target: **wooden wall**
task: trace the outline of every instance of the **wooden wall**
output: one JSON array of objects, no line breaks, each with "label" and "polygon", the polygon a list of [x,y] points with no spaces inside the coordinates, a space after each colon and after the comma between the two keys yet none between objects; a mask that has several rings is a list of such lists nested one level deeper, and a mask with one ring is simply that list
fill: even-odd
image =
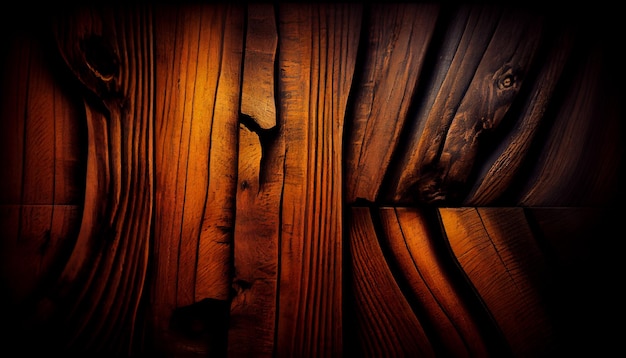
[{"label": "wooden wall", "polygon": [[620,321],[618,247],[623,196],[623,78],[616,55],[625,34],[613,8],[556,11],[528,5],[417,3],[132,3],[33,8],[18,6],[13,24],[4,23],[0,112],[0,211],[3,348],[39,354],[189,357],[326,357],[355,356],[533,357],[608,353],[616,346]]}]

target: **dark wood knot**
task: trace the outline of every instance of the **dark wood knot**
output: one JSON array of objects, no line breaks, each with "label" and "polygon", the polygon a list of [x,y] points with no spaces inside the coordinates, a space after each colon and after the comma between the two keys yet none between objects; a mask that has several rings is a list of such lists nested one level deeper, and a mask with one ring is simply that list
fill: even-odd
[{"label": "dark wood knot", "polygon": [[94,74],[96,76],[104,81],[110,81],[118,72],[120,64],[120,61],[118,56],[113,48],[106,39],[98,35],[93,35],[86,38],[81,41],[81,51],[83,52],[85,59],[87,65]]}]

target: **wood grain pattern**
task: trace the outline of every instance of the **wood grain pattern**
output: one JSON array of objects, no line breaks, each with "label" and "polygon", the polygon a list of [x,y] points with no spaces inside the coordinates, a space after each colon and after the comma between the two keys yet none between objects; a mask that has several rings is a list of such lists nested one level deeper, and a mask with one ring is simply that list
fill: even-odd
[{"label": "wood grain pattern", "polygon": [[[498,127],[521,88],[526,73],[536,53],[541,34],[541,18],[532,13],[505,11],[495,19],[497,24],[490,36],[485,36],[483,26],[489,26],[490,20],[481,20],[481,25],[472,30],[468,27],[455,54],[455,58],[445,79],[453,79],[453,65],[462,64],[457,75],[469,81],[455,81],[450,92],[444,90],[443,83],[438,96],[442,100],[434,102],[428,115],[415,155],[411,150],[407,151],[407,171],[401,175],[396,195],[398,199],[405,195],[410,195],[428,203],[441,201],[454,203],[459,201],[474,164],[481,138]],[[465,37],[485,42],[484,52],[480,51],[482,46],[471,44],[466,53],[462,52]],[[453,100],[449,92],[460,95],[457,101]]]},{"label": "wood grain pattern", "polygon": [[[155,274],[153,280],[154,325],[157,344],[167,345],[185,337],[169,330],[171,316],[174,309],[189,306],[206,298],[224,300],[229,299],[232,271],[232,245],[234,226],[236,178],[237,172],[237,141],[240,85],[243,41],[243,7],[218,4],[193,4],[186,6],[157,6],[155,27],[157,71],[155,125],[156,206],[155,219]],[[206,342],[192,341],[179,349],[204,350]]]},{"label": "wood grain pattern", "polygon": [[7,53],[3,60],[0,106],[0,151],[3,155],[0,165],[0,251],[1,259],[0,284],[3,294],[0,301],[2,321],[8,327],[14,327],[9,336],[2,339],[7,345],[16,347],[24,344],[24,337],[37,335],[35,325],[40,317],[33,312],[45,289],[58,278],[76,239],[82,212],[84,185],[84,144],[81,138],[83,126],[79,125],[81,120],[75,99],[55,74],[58,69],[42,38],[31,31],[21,28],[15,30],[14,37],[5,42]]},{"label": "wood grain pattern", "polygon": [[[350,308],[355,311],[356,321],[353,327],[356,331],[357,341],[359,346],[356,351],[360,356],[369,357],[391,356],[398,357],[433,357],[437,354],[413,309],[398,285],[387,263],[379,242],[369,209],[364,207],[352,207],[350,211],[349,230],[349,238],[348,242],[351,261],[351,291],[355,306]],[[459,351],[452,347],[452,351]]]},{"label": "wood grain pattern", "polygon": [[432,330],[431,335],[433,342],[436,338],[438,354],[456,357],[479,356],[488,356],[495,353],[491,352],[493,343],[483,334],[481,325],[468,302],[472,297],[465,297],[455,285],[455,281],[450,274],[451,267],[445,264],[447,252],[435,241],[439,238],[433,234],[431,225],[421,210],[413,208],[381,208],[379,211],[384,235],[379,239],[389,246],[393,258],[397,262],[403,277],[407,280],[412,294],[423,313],[422,321],[427,321]]},{"label": "wood grain pattern", "polygon": [[[405,150],[399,154],[399,164],[394,172],[385,196],[389,201],[401,204],[415,201],[411,193],[413,183],[422,176],[416,176],[429,151],[436,150],[442,143],[458,106],[467,90],[482,56],[489,42],[489,38],[494,31],[502,10],[498,7],[477,5],[479,6],[461,6],[455,10],[452,19],[443,36],[439,58],[432,70],[432,78],[428,85],[429,90],[424,96],[420,109],[413,120],[414,122]],[[419,191],[415,194],[420,195]]]},{"label": "wood grain pattern", "polygon": [[129,354],[133,348],[133,336],[139,304],[147,271],[152,208],[153,172],[152,162],[144,159],[152,156],[153,67],[151,59],[151,16],[149,10],[138,6],[127,12],[109,8],[85,7],[55,18],[55,33],[60,52],[74,75],[85,87],[85,109],[88,132],[87,173],[83,216],[75,247],[58,281],[39,304],[38,311],[50,313],[50,322],[59,322],[61,329],[56,329],[54,336],[62,338],[56,343],[74,352],[105,351]]},{"label": "wood grain pattern", "polygon": [[280,206],[283,189],[285,141],[279,137],[271,145],[271,161],[263,162],[263,143],[257,134],[241,124],[239,140],[239,159],[236,222],[235,226],[233,294],[230,313],[228,355],[232,357],[247,356],[272,356],[275,348],[279,261]]},{"label": "wood grain pattern", "polygon": [[548,293],[547,288],[554,283],[554,273],[547,264],[545,255],[537,244],[521,208],[443,208],[439,210],[446,236],[457,260],[470,279],[505,336],[516,356],[531,356],[551,352],[555,347],[555,329],[547,302]]},{"label": "wood grain pattern", "polygon": [[565,28],[558,34],[550,44],[550,49],[538,76],[533,79],[531,92],[527,97],[514,128],[504,139],[497,149],[488,155],[483,166],[483,172],[479,174],[474,186],[464,200],[464,206],[481,206],[492,205],[498,201],[506,191],[510,189],[514,180],[522,168],[525,160],[529,156],[529,152],[540,131],[541,126],[546,120],[546,112],[554,96],[556,88],[573,50],[574,44],[574,39],[570,28]]},{"label": "wood grain pattern", "polygon": [[430,44],[439,9],[438,4],[373,4],[368,8],[367,17],[366,41],[360,80],[355,86],[354,113],[350,120],[350,132],[346,139],[348,144],[345,155],[346,167],[346,201],[351,204],[357,199],[364,199],[371,202],[375,201],[392,155],[397,146],[400,133],[404,125],[422,69],[426,51]]},{"label": "wood grain pattern", "polygon": [[278,9],[279,23],[278,90],[279,126],[285,139],[283,192],[281,206],[280,257],[276,349],[277,356],[340,356],[342,352],[342,229],[342,150],[343,126],[348,96],[350,91],[360,33],[361,7],[357,4],[281,4]]}]

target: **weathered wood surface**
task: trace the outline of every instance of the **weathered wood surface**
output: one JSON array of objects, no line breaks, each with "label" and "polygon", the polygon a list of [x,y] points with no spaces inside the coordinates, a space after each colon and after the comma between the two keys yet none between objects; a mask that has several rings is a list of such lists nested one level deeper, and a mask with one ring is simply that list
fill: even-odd
[{"label": "weathered wood surface", "polygon": [[280,134],[285,142],[284,153],[271,153],[269,159],[284,157],[283,189],[280,210],[279,281],[275,354],[279,356],[315,357],[320,356],[341,356],[343,352],[342,296],[343,240],[343,196],[342,155],[344,120],[355,65],[360,32],[361,6],[357,4],[322,4],[313,5],[284,4],[278,7],[279,52],[278,57],[278,98]]},{"label": "weathered wood surface", "polygon": [[493,328],[486,326],[491,324],[476,305],[476,300],[459,279],[453,260],[449,260],[447,248],[438,229],[424,210],[409,208],[381,208],[379,212],[382,230],[379,240],[390,248],[390,258],[396,262],[403,277],[410,287],[410,295],[415,298],[415,303],[431,330],[430,336],[439,354],[456,357],[500,355],[506,353],[501,344],[497,344],[499,337]]},{"label": "weathered wood surface", "polygon": [[463,205],[470,206],[480,206],[491,205],[498,202],[505,192],[511,188],[514,178],[523,168],[524,161],[528,156],[531,146],[540,131],[542,121],[545,117],[547,108],[551,103],[557,85],[571,54],[574,40],[570,28],[559,29],[560,33],[555,36],[553,42],[549,44],[549,53],[543,60],[539,74],[533,79],[531,93],[527,96],[514,127],[510,133],[494,151],[486,156],[488,157],[483,168],[484,173],[478,174],[476,182],[465,199]]},{"label": "weathered wood surface", "polygon": [[522,208],[463,208],[455,209],[448,208],[439,210],[445,234],[454,255],[490,311],[516,355],[523,356],[533,356],[549,353],[554,349],[555,331],[550,315],[549,299],[548,288],[554,284],[554,273],[548,264],[546,256],[541,250],[526,219]]},{"label": "weathered wood surface", "polygon": [[488,356],[573,353],[572,336],[586,352],[620,341],[603,324],[618,305],[615,246],[601,209],[624,198],[619,177],[623,162],[622,91],[610,80],[620,80],[610,41],[621,37],[592,22],[561,21],[568,16],[483,4],[438,6],[434,4],[190,4],[67,8],[38,18],[37,26],[20,23],[23,33],[12,32],[2,59],[0,149],[3,153],[0,204],[3,300],[2,317],[12,332],[3,343],[35,351],[198,356],[340,356],[355,352],[370,355],[389,350],[453,356]]},{"label": "weathered wood surface", "polygon": [[80,229],[62,271],[43,288],[41,296],[34,298],[33,319],[42,324],[47,337],[43,342],[50,349],[65,349],[70,352],[96,351],[129,354],[132,348],[133,332],[137,323],[138,308],[148,267],[148,254],[152,216],[153,164],[144,158],[152,156],[153,68],[150,45],[151,14],[142,7],[117,13],[112,9],[82,8],[70,13],[65,13],[54,19],[52,28],[60,55],[83,88],[87,143],[86,172]]},{"label": "weathered wood surface", "polygon": [[265,129],[274,128],[277,119],[274,86],[276,56],[278,40],[275,12],[276,10],[273,4],[262,4],[250,3],[247,8],[247,27],[245,43],[244,64],[241,95],[241,113],[249,117],[257,123],[260,128]]},{"label": "weathered wood surface", "polygon": [[250,116],[249,120],[242,120],[239,131],[236,209],[233,286],[234,293],[231,301],[228,335],[228,356],[271,356],[274,351],[276,325],[279,258],[280,207],[283,188],[285,141],[282,136],[277,136],[276,119],[275,76],[274,71],[278,37],[274,5],[248,6],[248,30],[246,34],[246,49],[244,66],[241,110],[242,114]]},{"label": "weathered wood surface", "polygon": [[422,69],[426,51],[430,44],[439,9],[438,4],[374,4],[368,8],[366,23],[364,46],[360,67],[360,81],[354,84],[354,105],[353,113],[349,119],[349,135],[346,139],[347,147],[345,156],[346,166],[345,184],[347,188],[346,199],[350,204],[360,198],[372,202],[376,201],[379,190],[393,153],[398,144],[399,136],[404,125]]},{"label": "weathered wood surface", "polygon": [[[243,51],[244,7],[218,4],[194,4],[186,6],[162,5],[155,8],[156,105],[155,112],[155,165],[157,169],[155,187],[154,268],[151,302],[155,332],[154,341],[166,349],[171,345],[181,344],[177,351],[208,352],[207,341],[185,335],[185,331],[193,328],[191,322],[179,322],[176,330],[171,331],[172,312],[206,299],[228,301],[230,294],[233,262],[232,257],[236,189],[240,83]],[[197,319],[201,327],[213,324]]]},{"label": "weathered wood surface", "polygon": [[[436,347],[431,343],[420,318],[414,310],[409,300],[403,293],[384,255],[369,208],[365,207],[353,207],[350,212],[348,245],[349,249],[351,273],[351,294],[355,299],[350,309],[354,311],[355,321],[352,326],[355,330],[357,346],[352,354],[367,357],[393,356],[398,357],[410,356],[433,357],[437,355]],[[451,348],[452,352],[460,347]],[[456,336],[450,340],[455,341]]]},{"label": "weathered wood surface", "polygon": [[393,199],[399,201],[423,201],[427,203],[446,202],[457,203],[475,163],[478,148],[483,136],[497,129],[520,90],[526,74],[536,52],[541,36],[541,18],[533,14],[495,9],[488,5],[483,9],[479,8],[470,12],[463,33],[451,31],[451,37],[445,39],[454,47],[451,61],[440,61],[444,69],[435,71],[446,75],[436,87],[431,87],[434,93],[426,97],[434,99],[425,106],[425,114],[415,119],[424,129],[412,132],[413,140],[403,155],[401,166],[403,170],[394,181]]}]

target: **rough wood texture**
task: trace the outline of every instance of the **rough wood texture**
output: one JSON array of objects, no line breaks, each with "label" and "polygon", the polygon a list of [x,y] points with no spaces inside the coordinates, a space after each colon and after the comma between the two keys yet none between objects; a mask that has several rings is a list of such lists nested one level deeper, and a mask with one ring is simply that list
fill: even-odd
[{"label": "rough wood texture", "polygon": [[36,353],[42,348],[31,344],[28,340],[46,337],[50,333],[38,331],[40,321],[43,317],[32,313],[46,288],[58,278],[72,250],[81,221],[84,191],[85,169],[83,165],[85,144],[81,138],[85,125],[78,111],[76,98],[68,87],[63,85],[56,74],[60,65],[46,49],[44,37],[25,27],[15,26],[13,36],[5,43],[7,54],[2,60],[0,92],[0,150],[2,157],[0,164],[0,293],[0,317],[5,333],[0,341],[7,350],[23,349],[24,354]]},{"label": "rough wood texture", "polygon": [[550,353],[555,347],[555,330],[550,312],[548,288],[554,283],[554,272],[548,265],[545,255],[535,240],[532,231],[525,218],[522,208],[448,208],[439,210],[446,237],[455,256],[462,268],[466,273],[502,331],[516,356],[532,356]]},{"label": "rough wood texture", "polygon": [[520,116],[517,120],[514,127],[504,140],[501,145],[490,154],[483,154],[488,157],[483,166],[486,172],[478,174],[476,182],[464,201],[464,206],[480,206],[491,205],[498,202],[506,191],[510,189],[515,178],[523,167],[524,160],[529,157],[529,151],[540,131],[541,125],[545,119],[547,107],[553,102],[554,93],[571,54],[574,41],[571,29],[567,28],[559,33],[550,44],[549,53],[543,61],[540,72],[533,80],[531,92],[524,103]]},{"label": "rough wood texture", "polygon": [[244,60],[244,65],[241,95],[241,113],[250,117],[263,129],[268,129],[276,126],[276,113],[274,85],[277,44],[278,43],[275,14],[276,8],[271,4],[262,4],[250,3],[247,8],[247,25]]},{"label": "rough wood texture", "polygon": [[49,343],[51,347],[63,347],[70,352],[109,352],[113,354],[129,354],[132,350],[139,304],[147,272],[151,223],[152,217],[153,163],[144,159],[152,157],[153,137],[152,119],[154,88],[150,12],[141,7],[118,11],[114,8],[85,7],[70,13],[64,13],[54,19],[56,40],[61,55],[76,78],[84,87],[88,145],[85,199],[81,224],[74,248],[59,278],[48,288],[44,297],[38,303],[36,313],[42,315],[53,338]]},{"label": "rough wood texture", "polygon": [[357,4],[280,4],[278,11],[279,16],[278,97],[280,136],[284,136],[285,143],[284,160],[284,177],[281,207],[280,256],[276,348],[275,354],[282,356],[314,357],[319,356],[340,356],[342,352],[342,266],[342,213],[342,160],[343,124],[355,63],[361,23],[361,6]]},{"label": "rough wood texture", "polygon": [[376,201],[379,189],[393,153],[397,146],[400,133],[404,125],[422,69],[426,51],[429,47],[439,8],[438,4],[373,4],[368,7],[366,37],[364,44],[360,82],[354,83],[354,113],[350,120],[351,128],[347,139],[346,160],[346,201],[351,204],[357,199],[364,199],[372,202]]},{"label": "rough wood texture", "polygon": [[621,307],[618,235],[624,197],[623,71],[619,71],[624,24],[610,7],[560,8],[479,4],[179,3],[74,6],[39,5],[1,22],[0,94],[0,281],[1,344],[31,355],[296,357],[380,355],[403,351],[431,356],[539,356],[610,355],[620,343],[619,330],[612,330]]},{"label": "rough wood texture", "polygon": [[172,332],[170,325],[174,309],[188,306],[206,299],[229,300],[232,272],[232,245],[234,226],[237,161],[237,142],[244,13],[242,6],[195,4],[186,6],[161,6],[156,8],[155,27],[157,69],[155,125],[155,165],[157,169],[155,197],[155,274],[153,278],[153,294],[155,341],[158,345],[181,344],[178,351],[190,350],[199,354],[209,349],[204,341],[185,336],[184,332],[193,327],[180,327]]},{"label": "rough wood texture", "polygon": [[[353,354],[366,357],[392,356],[397,357],[435,357],[437,354],[420,321],[398,284],[383,254],[369,209],[364,207],[353,207],[350,211],[348,246],[351,263],[351,294],[354,298],[354,305],[349,308],[354,311],[356,319],[353,325],[358,345]],[[455,341],[456,336],[450,340]],[[452,351],[458,350],[452,347]]]},{"label": "rough wood texture", "polygon": [[408,197],[429,203],[444,202],[458,202],[473,168],[481,138],[499,126],[520,89],[539,43],[541,32],[541,18],[534,14],[515,11],[504,11],[500,14],[496,11],[488,9],[477,14],[471,13],[465,30],[459,40],[451,63],[442,62],[447,69],[445,78],[436,92],[435,98],[424,117],[418,117],[417,121],[424,121],[424,127],[417,142],[413,142],[405,154],[402,168],[406,168],[397,181],[395,200],[402,200]]}]

